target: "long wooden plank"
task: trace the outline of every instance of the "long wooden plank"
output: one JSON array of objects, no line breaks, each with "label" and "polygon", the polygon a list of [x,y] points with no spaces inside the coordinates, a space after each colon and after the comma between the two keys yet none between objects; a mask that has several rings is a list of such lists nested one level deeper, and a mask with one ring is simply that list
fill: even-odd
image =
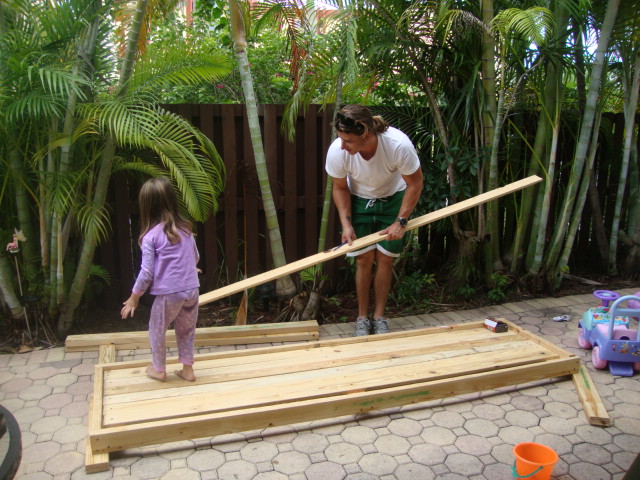
[{"label": "long wooden plank", "polygon": [[[283,373],[306,372],[333,367],[384,360],[389,360],[424,354],[435,354],[458,348],[462,345],[469,348],[487,348],[487,346],[512,342],[519,338],[514,335],[503,335],[488,337],[478,332],[474,335],[465,335],[459,342],[454,339],[447,340],[437,339],[401,339],[385,342],[374,350],[369,349],[367,344],[355,344],[348,350],[327,347],[301,352],[281,352],[281,354],[253,356],[236,359],[222,358],[218,360],[201,361],[196,357],[197,380],[193,385],[214,384],[247,378],[256,378],[273,375],[274,372]],[[104,383],[104,396],[153,390],[165,390],[171,387],[171,382],[163,384],[141,377],[142,366],[130,369],[109,371]]]},{"label": "long wooden plank", "polygon": [[[378,342],[384,339],[419,337],[426,335],[436,335],[444,332],[450,334],[461,331],[482,328],[483,322],[467,322],[469,323],[455,324],[386,333],[383,337],[379,335],[330,339],[307,343],[300,343],[275,346],[258,347],[250,349],[238,350],[233,350],[196,355],[196,361],[200,363],[212,359],[228,358],[241,359],[247,356],[252,356],[285,352],[297,352],[326,347],[334,347],[338,348],[348,345],[362,343]],[[148,365],[148,360],[130,360],[107,365],[110,372],[117,370],[124,370]],[[167,365],[178,363],[177,357],[168,357]],[[305,355],[303,353],[293,355]],[[155,381],[149,381],[155,384]]]},{"label": "long wooden plank", "polygon": [[[381,237],[378,232],[358,239],[351,245],[342,245],[329,250],[312,255],[277,268],[248,278],[201,295],[198,304],[203,305],[256,286],[277,279],[331,259],[339,257],[351,251],[355,251],[380,241]],[[534,175],[518,181],[449,206],[413,219],[408,222],[407,229],[414,229],[453,215],[533,185],[541,181],[540,177]]]},{"label": "long wooden plank", "polygon": [[[324,355],[300,366],[289,363],[279,363],[267,361],[263,367],[251,364],[235,369],[231,366],[224,368],[220,368],[217,377],[214,368],[210,378],[199,379],[186,390],[178,380],[172,382],[148,384],[141,389],[130,380],[141,380],[140,375],[142,368],[128,378],[121,378],[108,387],[109,371],[106,375],[104,394],[104,405],[154,399],[165,399],[178,396],[188,396],[213,392],[217,394],[228,391],[232,392],[241,388],[252,388],[259,384],[270,386],[275,384],[292,383],[319,378],[327,378],[337,374],[344,375],[366,371],[420,363],[424,372],[417,371],[419,375],[435,375],[440,364],[434,362],[457,358],[480,353],[506,352],[518,359],[519,350],[534,348],[536,352],[546,352],[531,341],[509,341],[505,342],[485,342],[474,345],[463,345],[451,346],[441,349],[415,349],[414,353],[406,355],[396,355],[385,352],[379,355],[355,355],[353,359],[346,356],[323,365]],[[445,363],[443,368],[453,366]]]},{"label": "long wooden plank", "polygon": [[595,385],[592,381],[587,369],[582,364],[577,372],[572,375],[573,382],[576,388],[579,397],[583,405],[585,413],[590,424],[596,426],[610,426],[612,422],[596,389]]},{"label": "long wooden plank", "polygon": [[[268,324],[241,325],[197,328],[194,345],[199,346],[210,346],[238,344],[272,343],[317,340],[319,336],[319,324],[314,320],[295,322],[284,322]],[[100,345],[111,344],[116,345],[119,350],[140,349],[149,349],[148,331],[133,331],[131,332],[118,332],[76,335],[69,335],[65,342],[65,347],[68,352],[87,351],[99,350]],[[173,330],[168,330],[166,336],[166,346],[173,348],[177,346]]]},{"label": "long wooden plank", "polygon": [[567,376],[577,371],[576,358],[564,358],[522,367],[513,367],[470,375],[463,380],[447,378],[434,381],[417,383],[373,391],[357,392],[341,397],[327,397],[284,404],[279,404],[239,411],[216,413],[90,431],[90,440],[94,452],[108,452],[156,444],[160,441],[167,442],[214,436],[228,433],[265,428],[370,411],[454,396],[511,385],[549,378]]},{"label": "long wooden plank", "polygon": [[102,425],[106,427],[211,413],[218,411],[228,411],[252,408],[279,403],[287,403],[315,398],[348,395],[354,392],[373,390],[444,378],[463,377],[470,374],[522,365],[528,365],[556,358],[537,345],[529,344],[518,348],[502,349],[494,352],[483,350],[476,352],[465,349],[445,355],[431,354],[423,355],[418,358],[406,357],[391,362],[385,361],[373,362],[319,370],[236,381],[214,386],[208,385],[200,392],[185,396],[160,395],[150,400],[143,392],[138,395],[122,395],[117,404],[112,404],[105,399]]}]

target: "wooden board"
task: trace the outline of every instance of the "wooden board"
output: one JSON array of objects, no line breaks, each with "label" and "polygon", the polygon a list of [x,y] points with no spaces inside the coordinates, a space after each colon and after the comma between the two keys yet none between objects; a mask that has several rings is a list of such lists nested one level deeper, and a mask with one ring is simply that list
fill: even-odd
[{"label": "wooden board", "polygon": [[[316,340],[319,338],[319,325],[314,319],[309,321],[289,322],[266,324],[241,325],[218,327],[208,327],[196,329],[196,335],[194,343],[196,347],[227,345],[238,345],[264,343],[297,342]],[[118,350],[149,349],[148,331],[136,331],[134,332],[119,332],[68,336],[65,342],[65,347],[68,352],[87,351],[98,350],[101,345],[115,345]],[[176,342],[173,330],[168,330],[166,337],[166,347],[176,348]]]},{"label": "wooden board", "polygon": [[[87,438],[87,443],[85,455],[85,469],[87,473],[94,473],[109,470],[109,453],[94,453],[91,447],[89,438]],[[114,345],[101,345],[99,348],[99,353],[98,366],[103,364],[116,362],[116,349]],[[90,427],[99,428],[99,412],[94,411],[94,406],[93,397],[90,397],[89,404],[90,417],[89,422],[94,422]],[[96,368],[96,375],[102,375],[102,371],[100,371]],[[94,395],[98,395],[102,393],[94,389]],[[99,382],[101,380],[94,380]]]},{"label": "wooden board", "polygon": [[611,420],[608,414],[593,382],[586,368],[581,364],[579,371],[572,375],[573,382],[575,386],[584,409],[588,420],[591,425],[598,426],[611,426]]},{"label": "wooden board", "polygon": [[[368,336],[199,355],[194,366],[198,379],[192,384],[171,375],[165,383],[148,379],[143,372],[148,362],[120,362],[96,367],[94,402],[89,421],[90,446],[94,454],[181,440],[198,438],[327,418],[431,400],[577,373],[579,366],[579,358],[508,321],[509,332],[495,334],[484,328],[483,322],[470,323]],[[172,371],[177,358],[169,359],[168,372]]]},{"label": "wooden board", "polygon": [[[291,274],[340,256],[352,251],[357,251],[369,245],[376,243],[382,239],[378,232],[355,240],[352,245],[340,245],[333,248],[290,263],[281,267],[253,276],[227,286],[200,295],[198,304],[203,305],[242,291]],[[540,177],[534,175],[521,180],[496,189],[413,219],[408,222],[407,229],[414,229],[458,213],[533,185],[541,181]]]}]

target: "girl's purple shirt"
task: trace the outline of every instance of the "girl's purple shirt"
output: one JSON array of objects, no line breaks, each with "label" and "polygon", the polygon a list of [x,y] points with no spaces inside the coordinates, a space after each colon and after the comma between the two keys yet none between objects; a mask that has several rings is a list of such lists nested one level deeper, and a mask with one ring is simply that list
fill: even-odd
[{"label": "girl's purple shirt", "polygon": [[181,239],[177,244],[171,244],[163,230],[164,224],[160,223],[148,231],[142,239],[142,257],[141,268],[132,291],[137,295],[141,296],[149,287],[151,295],[163,295],[188,290],[200,287],[196,265],[199,260],[199,255],[193,235],[189,232],[179,231]]}]

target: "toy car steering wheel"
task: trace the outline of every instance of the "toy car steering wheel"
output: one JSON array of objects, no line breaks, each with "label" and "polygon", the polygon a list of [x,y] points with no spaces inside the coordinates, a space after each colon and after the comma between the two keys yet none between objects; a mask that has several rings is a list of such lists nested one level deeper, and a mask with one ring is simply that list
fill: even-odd
[{"label": "toy car steering wheel", "polygon": [[602,306],[607,307],[609,306],[609,302],[617,300],[621,296],[614,292],[606,290],[597,290],[592,293],[595,297],[602,301]]}]

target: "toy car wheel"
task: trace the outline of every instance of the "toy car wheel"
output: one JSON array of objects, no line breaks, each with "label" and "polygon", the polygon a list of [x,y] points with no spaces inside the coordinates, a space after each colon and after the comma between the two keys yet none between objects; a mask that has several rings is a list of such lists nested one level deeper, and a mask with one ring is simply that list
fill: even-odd
[{"label": "toy car wheel", "polygon": [[592,355],[592,361],[594,368],[599,369],[605,369],[607,365],[608,362],[600,357],[600,347],[596,346],[593,348]]},{"label": "toy car wheel", "polygon": [[586,349],[590,349],[592,346],[592,344],[589,340],[584,337],[584,329],[579,329],[578,338],[578,343],[581,348]]}]

